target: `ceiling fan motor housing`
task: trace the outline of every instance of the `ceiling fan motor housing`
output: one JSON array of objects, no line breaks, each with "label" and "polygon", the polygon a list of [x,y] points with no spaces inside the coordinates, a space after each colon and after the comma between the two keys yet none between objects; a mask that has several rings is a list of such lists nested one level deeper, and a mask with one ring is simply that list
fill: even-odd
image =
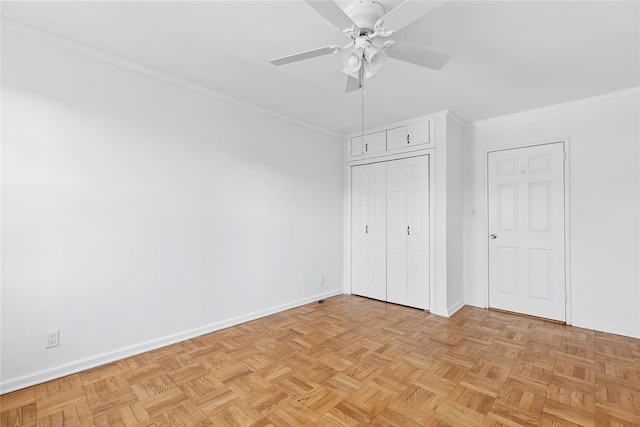
[{"label": "ceiling fan motor housing", "polygon": [[364,0],[351,4],[345,10],[345,12],[350,19],[355,23],[360,31],[365,30],[370,33],[374,32],[375,23],[382,17],[385,15],[385,11],[382,5],[374,1],[368,0]]}]

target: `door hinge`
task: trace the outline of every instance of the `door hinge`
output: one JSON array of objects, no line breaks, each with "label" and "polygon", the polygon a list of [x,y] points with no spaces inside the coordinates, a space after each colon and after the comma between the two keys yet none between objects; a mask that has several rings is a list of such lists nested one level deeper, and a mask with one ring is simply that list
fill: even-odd
[{"label": "door hinge", "polygon": [[567,157],[566,152],[563,152],[563,162],[566,162]]}]

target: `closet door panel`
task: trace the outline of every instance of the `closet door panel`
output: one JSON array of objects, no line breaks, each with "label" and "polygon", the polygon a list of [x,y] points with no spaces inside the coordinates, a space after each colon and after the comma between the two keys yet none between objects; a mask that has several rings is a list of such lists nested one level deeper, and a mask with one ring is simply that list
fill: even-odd
[{"label": "closet door panel", "polygon": [[366,295],[368,287],[368,275],[369,255],[367,227],[368,227],[368,213],[369,197],[368,192],[369,172],[367,166],[358,166],[352,168],[352,258],[351,262],[352,274],[352,293],[359,295]]},{"label": "closet door panel", "polygon": [[406,173],[405,160],[387,161],[387,189],[388,193],[387,210],[387,300],[394,303],[407,304],[407,291],[406,287],[407,281],[407,239],[406,224],[407,210]]},{"label": "closet door panel", "polygon": [[387,213],[386,206],[387,202],[386,177],[386,168],[384,163],[369,164],[369,176],[368,235],[369,241],[368,280],[369,288],[366,296],[377,299],[386,300],[386,239]]},{"label": "closet door panel", "polygon": [[429,156],[424,156],[406,159],[407,181],[407,225],[408,229],[407,238],[407,297],[409,301],[408,305],[419,308],[428,309],[429,305],[429,211]]}]

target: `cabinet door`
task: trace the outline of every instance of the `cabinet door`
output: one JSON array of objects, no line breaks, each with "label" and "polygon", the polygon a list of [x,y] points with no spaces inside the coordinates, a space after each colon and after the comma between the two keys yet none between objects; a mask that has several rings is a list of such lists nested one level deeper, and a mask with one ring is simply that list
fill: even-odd
[{"label": "cabinet door", "polygon": [[372,134],[364,135],[364,144],[363,153],[365,154],[370,153],[383,152],[387,150],[386,141],[386,130],[381,132],[377,132]]},{"label": "cabinet door", "polygon": [[388,194],[387,217],[387,301],[423,309],[429,309],[429,171],[428,156],[421,156],[387,163],[387,182]]},{"label": "cabinet door", "polygon": [[402,126],[397,128],[391,129],[387,131],[387,147],[389,150],[394,149],[406,147],[408,145],[407,130],[407,126]]},{"label": "cabinet door", "polygon": [[431,121],[427,120],[429,121],[412,124],[407,126],[407,141],[408,145],[426,144],[430,143],[430,129]]},{"label": "cabinet door", "polygon": [[363,154],[363,147],[362,138],[361,136],[359,137],[355,137],[351,138],[351,156],[358,156]]}]

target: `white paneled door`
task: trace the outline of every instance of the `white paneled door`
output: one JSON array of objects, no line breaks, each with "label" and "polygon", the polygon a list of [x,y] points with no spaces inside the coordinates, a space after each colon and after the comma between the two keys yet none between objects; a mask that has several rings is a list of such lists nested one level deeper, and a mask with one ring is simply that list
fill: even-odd
[{"label": "white paneled door", "polygon": [[429,309],[429,170],[428,155],[387,162],[387,301],[418,308]]},{"label": "white paneled door", "polygon": [[386,300],[386,167],[384,163],[376,163],[352,167],[352,293],[381,300]]},{"label": "white paneled door", "polygon": [[515,312],[562,321],[566,321],[565,308],[566,295],[565,280],[565,196],[564,173],[565,161],[564,142],[491,152],[488,154],[489,286],[489,306]]}]

